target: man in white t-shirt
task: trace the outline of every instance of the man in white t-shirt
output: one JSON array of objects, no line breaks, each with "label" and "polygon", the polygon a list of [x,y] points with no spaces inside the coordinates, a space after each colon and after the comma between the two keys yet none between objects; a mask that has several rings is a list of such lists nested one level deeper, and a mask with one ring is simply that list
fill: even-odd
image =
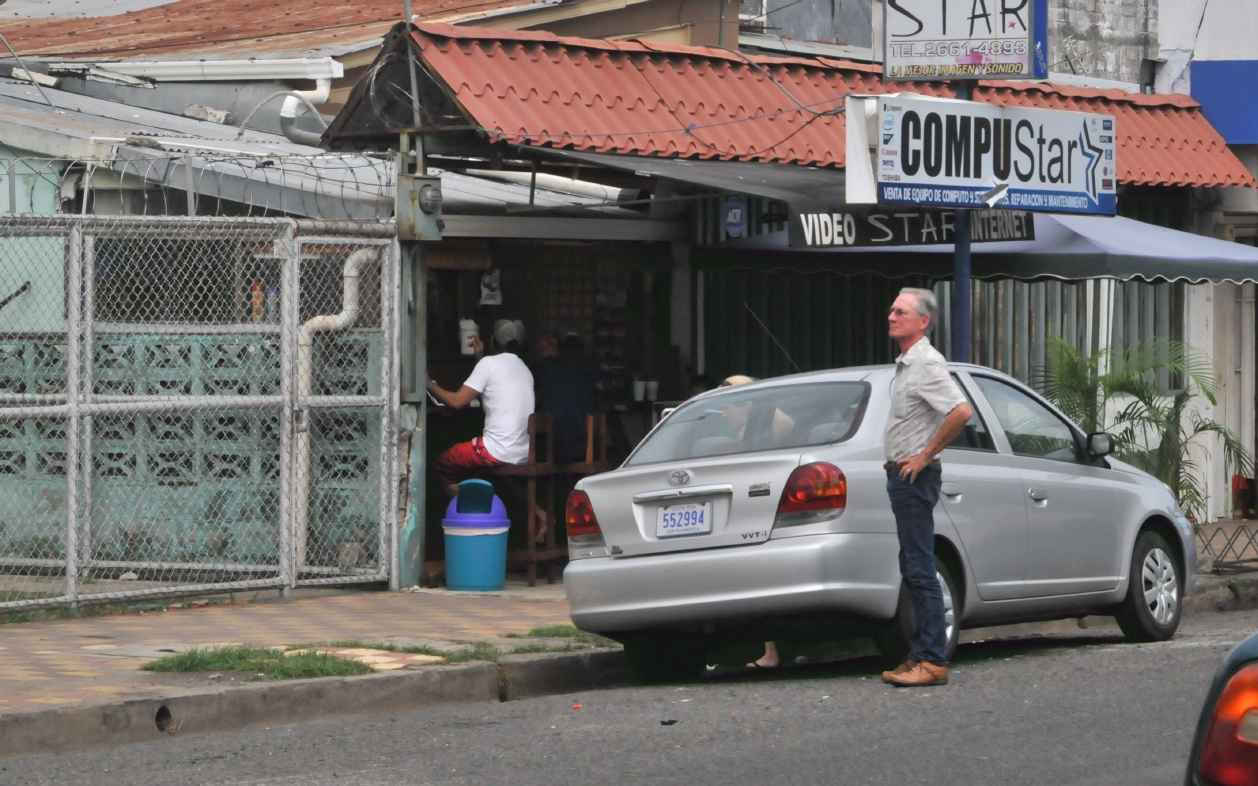
[{"label": "man in white t-shirt", "polygon": [[471,374],[457,392],[443,390],[434,380],[428,380],[427,389],[442,403],[457,409],[467,406],[476,396],[480,395],[485,419],[483,435],[468,442],[457,444],[439,456],[432,470],[449,497],[457,496],[459,481],[476,475],[480,469],[506,464],[521,464],[527,462],[529,447],[528,421],[535,407],[533,375],[518,354],[523,348],[524,330],[521,322],[502,319],[496,322],[490,345],[500,350],[498,354],[484,355],[484,346],[477,336],[472,338],[474,353],[478,361]]}]

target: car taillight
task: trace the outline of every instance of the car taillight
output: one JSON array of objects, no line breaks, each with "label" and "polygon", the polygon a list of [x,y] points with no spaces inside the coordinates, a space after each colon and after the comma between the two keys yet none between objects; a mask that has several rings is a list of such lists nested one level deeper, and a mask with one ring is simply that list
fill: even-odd
[{"label": "car taillight", "polygon": [[1213,786],[1251,786],[1258,783],[1258,663],[1241,669],[1229,680],[1215,706],[1212,719],[1201,752],[1198,767],[1199,778]]},{"label": "car taillight", "polygon": [[574,490],[568,497],[565,514],[567,529],[567,535],[569,540],[585,545],[592,545],[595,541],[602,542],[602,534],[590,500],[587,494],[581,490]]},{"label": "car taillight", "polygon": [[774,526],[792,526],[828,520],[840,515],[846,507],[847,489],[846,478],[839,468],[829,463],[817,462],[797,467],[790,476],[781,496]]}]

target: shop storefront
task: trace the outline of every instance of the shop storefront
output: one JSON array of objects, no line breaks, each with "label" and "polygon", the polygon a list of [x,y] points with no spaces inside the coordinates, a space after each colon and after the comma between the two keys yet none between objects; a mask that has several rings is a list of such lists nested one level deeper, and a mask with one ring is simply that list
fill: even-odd
[{"label": "shop storefront", "polygon": [[[529,333],[525,360],[536,361],[536,339],[574,329],[603,376],[612,458],[625,454],[650,425],[651,406],[635,400],[635,381],[662,401],[685,395],[691,376],[741,373],[764,376],[838,366],[887,362],[894,356],[885,335],[885,308],[901,286],[934,286],[947,304],[951,258],[948,211],[857,212],[844,205],[843,101],[848,93],[886,93],[874,66],[743,54],[720,50],[563,38],[551,35],[420,24],[409,36],[400,26],[389,35],[371,85],[360,84],[323,139],[329,148],[422,151],[405,160],[409,169],[440,177],[447,198],[442,239],[412,252],[412,354],[402,358],[404,401],[417,405],[429,456],[479,429],[476,412],[444,413],[422,404],[422,382],[430,374],[448,389],[462,382],[473,364],[458,342],[469,319],[485,338],[497,318],[520,319]],[[1038,215],[997,211],[975,222],[974,359],[1024,378],[1040,363],[1047,335],[1073,336],[1079,345],[1129,336],[1174,335],[1186,309],[1174,282],[1233,280],[1253,262],[1220,248],[1199,249],[1196,236],[1174,233],[1151,248],[1139,225],[1122,235]],[[1181,97],[1116,94],[1054,85],[981,83],[972,98],[987,103],[1103,112],[1117,118],[1120,189],[1187,189],[1204,186],[1253,185],[1253,178],[1223,145],[1195,106]],[[440,507],[431,488],[426,509],[432,558]],[[899,85],[898,89],[950,97],[946,84]],[[1188,225],[1167,214],[1158,223]],[[946,313],[940,343],[948,346]]]}]

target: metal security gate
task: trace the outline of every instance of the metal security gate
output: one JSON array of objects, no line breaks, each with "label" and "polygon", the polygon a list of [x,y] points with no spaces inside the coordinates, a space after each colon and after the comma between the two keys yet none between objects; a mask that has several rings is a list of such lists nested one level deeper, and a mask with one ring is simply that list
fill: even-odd
[{"label": "metal security gate", "polygon": [[298,223],[285,219],[107,218],[52,216],[0,216],[0,609],[308,584],[387,581],[392,563],[395,499],[396,243],[383,238],[297,236]]}]

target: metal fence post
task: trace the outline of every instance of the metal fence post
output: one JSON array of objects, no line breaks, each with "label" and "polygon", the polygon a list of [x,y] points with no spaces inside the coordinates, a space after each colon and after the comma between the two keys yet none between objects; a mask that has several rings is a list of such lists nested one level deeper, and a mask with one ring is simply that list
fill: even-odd
[{"label": "metal fence post", "polygon": [[[94,327],[95,301],[95,236],[82,237],[82,251],[83,263],[81,268],[83,299],[81,322],[83,338],[80,348],[84,359],[81,379],[82,389],[79,399],[81,403],[88,405],[92,404],[94,389],[93,381],[95,332]],[[80,493],[81,533],[79,548],[83,558],[83,567],[90,567],[93,553],[92,522],[93,498],[92,494],[94,470],[93,447],[94,417],[89,414],[81,417],[82,430],[81,453],[83,457],[82,486]]]},{"label": "metal fence post", "polygon": [[67,329],[67,402],[69,406],[69,421],[66,432],[67,440],[65,467],[67,489],[65,559],[66,591],[73,608],[77,608],[78,585],[77,578],[78,562],[77,551],[79,456],[80,400],[80,312],[82,305],[82,256],[83,224],[76,221],[70,229],[67,247],[68,264]]},{"label": "metal fence post", "polygon": [[[416,424],[411,438],[409,472],[409,504],[406,524],[398,536],[397,581],[400,587],[418,586],[422,582],[424,572],[426,525],[426,401],[422,397],[417,406]],[[406,243],[404,264],[409,272],[405,304],[412,337],[410,348],[417,386],[424,384],[428,377],[426,348],[427,344],[427,277],[423,243]]]},{"label": "metal fence post", "polygon": [[296,327],[299,316],[300,244],[295,236],[295,224],[290,224],[284,237],[276,242],[277,253],[282,257],[281,272],[280,392],[282,401],[280,419],[279,509],[280,513],[278,546],[282,597],[288,597],[297,580],[297,571],[294,550],[292,493],[299,485],[293,477],[294,465],[292,459],[295,398],[293,351],[296,343]]},{"label": "metal fence post", "polygon": [[400,243],[394,238],[387,248],[388,287],[382,275],[382,301],[388,305],[387,320],[382,312],[383,354],[388,360],[382,391],[385,396],[384,406],[387,414],[388,432],[382,431],[382,441],[386,446],[388,472],[381,480],[387,483],[386,514],[381,519],[381,554],[388,554],[387,562],[382,559],[382,568],[387,568],[390,590],[398,590],[398,528],[397,524],[399,484],[398,452],[400,391],[399,358],[399,311],[400,289],[397,284],[400,277]]}]

